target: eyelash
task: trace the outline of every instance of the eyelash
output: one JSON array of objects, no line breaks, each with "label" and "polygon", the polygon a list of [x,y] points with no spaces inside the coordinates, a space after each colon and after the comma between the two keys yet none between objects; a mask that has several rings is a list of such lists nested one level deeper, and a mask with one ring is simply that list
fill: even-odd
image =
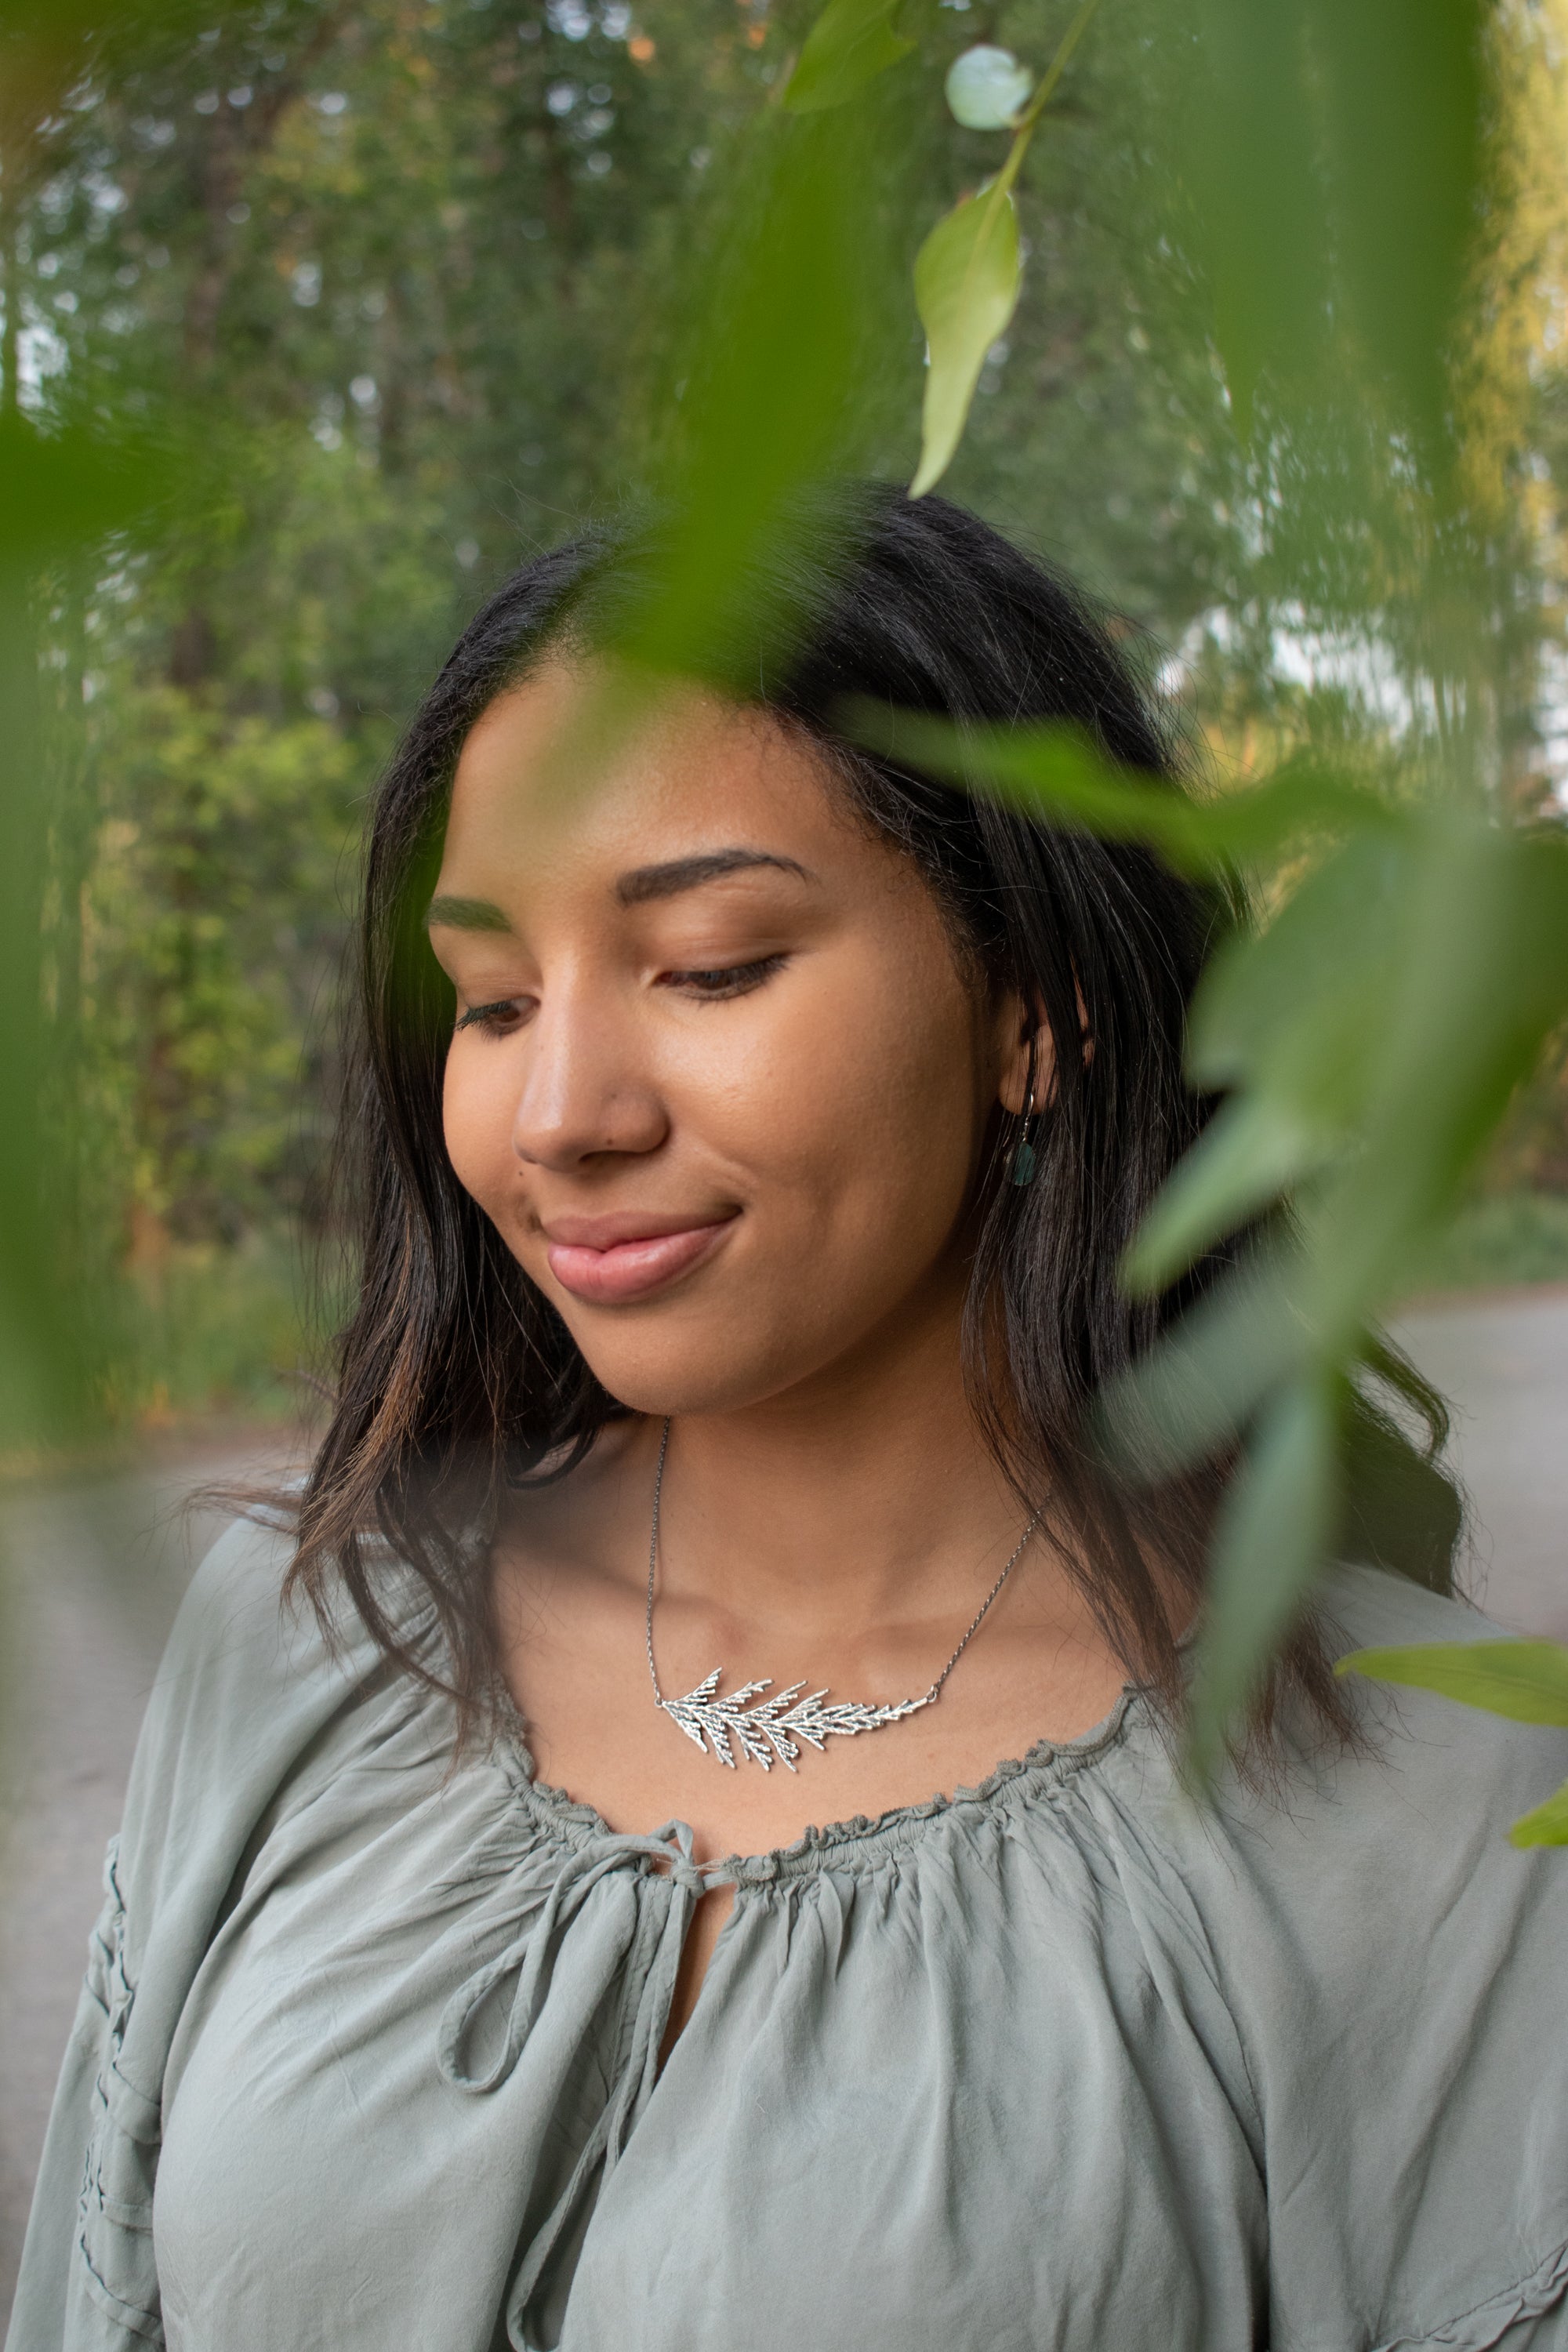
[{"label": "eyelash", "polygon": [[472,1026],[481,1027],[493,1034],[504,1034],[499,1015],[514,1015],[518,1008],[514,1000],[503,1000],[472,1007],[456,1021],[456,1031],[460,1032]]},{"label": "eyelash", "polygon": [[[666,984],[689,989],[700,1001],[719,1002],[742,996],[763,985],[786,961],[782,952],[737,966],[678,971],[666,975]],[[501,1000],[471,1007],[456,1021],[457,1032],[478,1026],[495,1035],[506,1034],[506,1021],[518,1013],[516,1000]]]},{"label": "eyelash", "polygon": [[[748,963],[730,967],[677,971],[666,976],[668,984],[691,989],[700,1001],[721,1001],[748,993],[763,983],[786,960],[783,954],[774,954]],[[706,986],[710,982],[718,985]]]}]

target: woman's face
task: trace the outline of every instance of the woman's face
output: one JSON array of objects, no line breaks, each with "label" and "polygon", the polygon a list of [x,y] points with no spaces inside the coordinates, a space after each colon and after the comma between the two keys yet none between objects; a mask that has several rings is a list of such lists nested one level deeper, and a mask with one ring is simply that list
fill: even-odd
[{"label": "woman's face", "polygon": [[963,1228],[994,1106],[1020,1107],[1026,1056],[1021,1006],[994,1001],[962,973],[935,901],[908,860],[844,812],[812,751],[765,717],[689,690],[672,697],[622,736],[585,785],[563,784],[560,747],[582,712],[584,672],[557,661],[496,701],[469,734],[458,769],[429,937],[458,999],[445,1080],[445,1136],[456,1174],[563,1318],[605,1389],[648,1413],[727,1411],[768,1399],[933,1323],[954,1324],[963,1286]]}]

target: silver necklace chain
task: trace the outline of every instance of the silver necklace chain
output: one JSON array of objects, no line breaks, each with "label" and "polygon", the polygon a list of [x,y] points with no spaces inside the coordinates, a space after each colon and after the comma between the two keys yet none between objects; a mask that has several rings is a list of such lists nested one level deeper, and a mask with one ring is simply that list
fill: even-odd
[{"label": "silver necklace chain", "polygon": [[749,1682],[724,1696],[718,1692],[723,1671],[717,1667],[683,1698],[668,1698],[662,1691],[655,1660],[653,1625],[662,1487],[671,1427],[665,1418],[656,1474],[650,1534],[645,1632],[647,1657],[655,1702],[699,1748],[732,1769],[737,1754],[768,1770],[776,1759],[794,1771],[803,1741],[820,1753],[828,1737],[847,1737],[887,1727],[932,1705],[1022,1556],[1037,1523],[1038,1512],[1032,1512],[1020,1539],[947,1662],[922,1696],[883,1706],[845,1701],[826,1705],[827,1686],[808,1693],[804,1678],[768,1697],[772,1677]]}]

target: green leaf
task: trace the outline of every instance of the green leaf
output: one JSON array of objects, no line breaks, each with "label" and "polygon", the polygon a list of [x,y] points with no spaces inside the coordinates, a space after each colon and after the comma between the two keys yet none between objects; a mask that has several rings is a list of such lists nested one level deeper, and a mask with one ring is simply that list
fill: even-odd
[{"label": "green leaf", "polygon": [[1487,12],[1482,0],[1199,0],[1196,21],[1202,82],[1187,131],[1200,251],[1213,294],[1216,336],[1241,428],[1247,433],[1259,378],[1300,391],[1314,384],[1336,309],[1352,321],[1363,348],[1429,444],[1442,429],[1446,361],[1479,206],[1480,79]]},{"label": "green leaf", "polygon": [[1268,866],[1306,837],[1388,826],[1395,813],[1380,794],[1305,756],[1287,761],[1255,785],[1202,801],[1184,800],[1188,816],[1184,844],[1174,839],[1167,852],[1197,871],[1212,871],[1225,864]]},{"label": "green leaf", "polygon": [[[1491,1640],[1475,1643],[1438,1643],[1366,1648],[1339,1659],[1334,1671],[1432,1691],[1443,1696],[1519,1722],[1568,1727],[1568,1647],[1543,1640]],[[1568,1786],[1566,1782],[1554,1795],[1511,1824],[1510,1841],[1519,1847],[1568,1844]]]},{"label": "green leaf", "polygon": [[[879,385],[901,369],[902,354],[884,330],[901,304],[901,263],[878,215],[877,191],[896,166],[884,108],[796,117],[766,110],[748,138],[744,170],[731,188],[725,239],[705,269],[681,344],[682,397],[670,404],[670,438],[656,487],[667,516],[652,595],[625,632],[621,650],[647,670],[754,680],[763,648],[785,642],[797,616],[777,605],[846,533],[845,515],[812,497],[812,484],[863,470]],[[784,540],[795,541],[793,560],[782,560]]]},{"label": "green leaf", "polygon": [[1402,891],[1407,894],[1413,865],[1410,834],[1384,812],[1385,822],[1352,838],[1318,867],[1260,934],[1238,933],[1215,954],[1195,999],[1189,1024],[1188,1067],[1195,1081],[1208,1088],[1239,1088],[1168,1181],[1128,1255],[1124,1275],[1131,1287],[1148,1294],[1166,1286],[1210,1246],[1309,1175],[1336,1163],[1352,1144],[1368,1110],[1387,1025],[1386,1006],[1397,993],[1406,940]]},{"label": "green leaf", "polygon": [[16,414],[0,421],[0,704],[6,719],[0,743],[0,809],[4,814],[4,856],[0,857],[0,996],[10,1010],[0,1038],[0,1089],[7,1112],[0,1126],[0,1423],[28,1438],[79,1433],[89,1407],[86,1332],[71,1288],[58,1213],[60,1184],[42,1095],[51,1054],[59,1050],[45,1013],[41,919],[50,873],[50,826],[61,820],[40,693],[37,574],[57,564],[85,566],[105,535],[142,525],[168,480],[148,452],[76,425],[41,431],[28,417]]},{"label": "green leaf", "polygon": [[832,0],[811,29],[784,94],[784,107],[795,112],[811,112],[836,107],[853,98],[868,83],[910,52],[917,44],[894,30],[892,22],[901,0]]},{"label": "green leaf", "polygon": [[1239,934],[1226,944],[1205,975],[1191,1013],[1188,1063],[1194,1080],[1214,1089],[1263,1081],[1310,1131],[1346,1125],[1364,1105],[1369,1064],[1382,1026],[1382,1009],[1401,955],[1401,909],[1409,894],[1411,858],[1405,834],[1391,825],[1354,836],[1316,868],[1261,932]]},{"label": "green leaf", "polygon": [[1568,1727],[1568,1648],[1545,1640],[1488,1641],[1472,1643],[1442,1643],[1362,1649],[1341,1658],[1334,1668],[1337,1675],[1353,1674],[1428,1690],[1461,1703],[1522,1722]]},{"label": "green leaf", "polygon": [[1551,1798],[1521,1817],[1511,1825],[1509,1833],[1510,1842],[1519,1847],[1568,1844],[1568,1783],[1564,1783]]},{"label": "green leaf", "polygon": [[1284,1242],[1257,1249],[1201,1299],[1128,1370],[1104,1385],[1094,1411],[1097,1439],[1125,1475],[1137,1481],[1156,1482],[1234,1444],[1264,1399],[1301,1376],[1312,1345],[1294,1297],[1302,1269],[1295,1244]]},{"label": "green leaf", "polygon": [[167,493],[173,475],[171,457],[124,438],[117,440],[75,425],[45,432],[22,415],[0,418],[0,561],[29,567],[146,518],[149,510]]},{"label": "green leaf", "polygon": [[1311,1371],[1268,1407],[1244,1464],[1227,1492],[1217,1527],[1204,1626],[1194,1663],[1187,1764],[1199,1787],[1211,1783],[1222,1759],[1228,1727],[1254,1696],[1269,1657],[1300,1614],[1339,1520],[1338,1445],[1341,1391],[1334,1381]]},{"label": "green leaf", "polygon": [[1375,362],[1400,390],[1405,410],[1431,437],[1440,432],[1447,395],[1446,360],[1475,225],[1485,8],[1482,0],[1306,0],[1335,196],[1336,247],[1355,323]]},{"label": "green leaf", "polygon": [[1319,339],[1329,272],[1326,220],[1307,91],[1302,24],[1295,0],[1200,0],[1197,19],[1202,90],[1187,131],[1200,243],[1214,305],[1215,338],[1241,432],[1249,433],[1255,393],[1265,370],[1308,365]]},{"label": "green leaf", "polygon": [[918,310],[928,339],[929,361],[923,404],[921,454],[910,495],[918,498],[931,488],[945,471],[959,444],[987,351],[1006,329],[1018,299],[1021,278],[1017,214],[1010,189],[995,180],[961,203],[937,224],[924,242],[915,263],[914,282]]},{"label": "green leaf", "polygon": [[1271,1202],[1322,1160],[1331,1145],[1328,1136],[1261,1091],[1229,1101],[1217,1114],[1163,1188],[1124,1257],[1121,1279],[1132,1296],[1154,1296],[1179,1276],[1206,1249]]},{"label": "green leaf", "polygon": [[1310,1315],[1321,1331],[1357,1327],[1395,1291],[1457,1204],[1464,1185],[1551,1033],[1568,1011],[1568,843],[1555,828],[1530,833],[1488,822],[1484,814],[1438,809],[1411,831],[1415,857],[1400,894],[1398,928],[1384,926],[1397,952],[1370,1005],[1364,1112],[1358,1120],[1358,1155],[1325,1197]]},{"label": "green leaf", "polygon": [[1114,766],[1078,728],[1061,723],[984,729],[859,699],[844,703],[835,713],[837,724],[865,747],[970,791],[985,791],[1046,819],[1073,824],[1109,839],[1146,841],[1182,871],[1207,875],[1237,863],[1271,863],[1306,835],[1387,826],[1395,820],[1388,803],[1373,793],[1305,758],[1285,763],[1256,787],[1199,801],[1173,783],[1150,779]]}]

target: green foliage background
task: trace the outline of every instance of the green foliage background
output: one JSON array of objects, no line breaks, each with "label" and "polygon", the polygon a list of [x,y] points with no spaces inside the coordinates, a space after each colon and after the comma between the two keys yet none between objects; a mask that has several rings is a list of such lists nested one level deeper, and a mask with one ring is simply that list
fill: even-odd
[{"label": "green foliage background", "polygon": [[[121,1419],[169,1417],[216,1402],[272,1411],[303,1337],[289,1291],[288,1236],[317,1223],[334,1081],[331,1014],[363,799],[399,727],[480,595],[521,557],[638,494],[665,460],[685,386],[692,296],[721,266],[735,201],[816,10],[699,0],[284,0],[239,7],[156,9],[95,50],[33,121],[0,129],[5,321],[0,399],[41,422],[140,427],[150,521],[54,562],[40,605],[51,801],[46,965],[60,1180],[74,1188],[77,1266],[106,1299],[107,1394]],[[1110,602],[1185,702],[1222,783],[1306,742],[1351,763],[1407,730],[1432,670],[1431,518],[1389,458],[1386,417],[1331,415],[1349,326],[1298,357],[1307,394],[1272,432],[1267,375],[1251,388],[1253,439],[1238,436],[1195,225],[1205,202],[1201,15],[1161,0],[1106,0],[1023,169],[1026,294],[983,372],[967,436],[943,488],[1063,562]],[[1500,12],[1474,317],[1461,384],[1462,539],[1486,551],[1463,603],[1495,791],[1520,809],[1542,804],[1561,635],[1568,371],[1546,328],[1563,288],[1561,7]],[[959,129],[936,100],[947,62],[981,38],[1043,64],[1068,18],[1049,2],[910,4],[898,19],[912,47],[878,100],[897,170],[868,190],[862,236],[894,257],[898,290],[933,222],[998,164],[996,137]],[[918,452],[921,332],[903,292],[873,320],[882,365],[861,384],[863,462],[907,480]],[[1531,1091],[1489,1182],[1505,1195],[1568,1181],[1559,1056]],[[1568,1272],[1562,1223],[1529,1209],[1530,1272]],[[1496,1205],[1481,1204],[1488,1274],[1514,1272]]]}]

